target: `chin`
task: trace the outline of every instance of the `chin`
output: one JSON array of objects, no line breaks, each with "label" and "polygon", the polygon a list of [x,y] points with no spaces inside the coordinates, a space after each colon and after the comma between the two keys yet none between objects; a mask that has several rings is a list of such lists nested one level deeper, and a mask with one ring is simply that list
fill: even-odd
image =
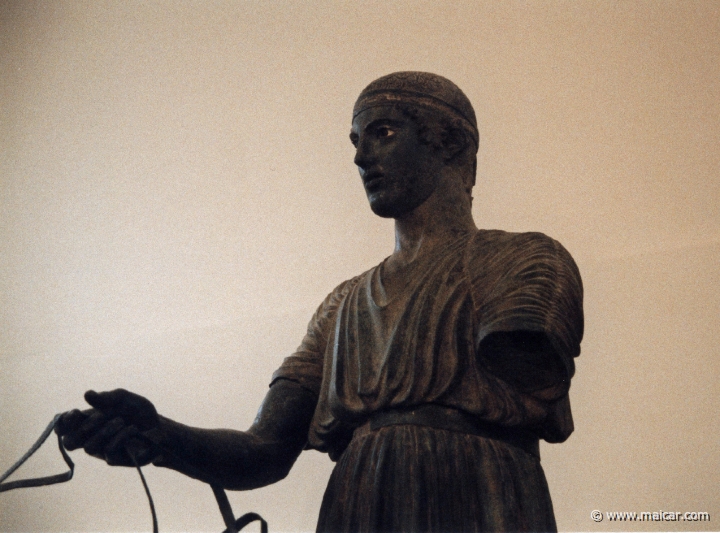
[{"label": "chin", "polygon": [[410,213],[426,201],[429,195],[423,195],[413,194],[414,191],[404,191],[400,194],[391,194],[396,191],[378,191],[378,192],[367,194],[370,207],[374,214],[383,218],[399,218]]},{"label": "chin", "polygon": [[394,218],[396,215],[395,211],[388,206],[384,205],[380,205],[371,202],[370,205],[371,209],[375,215],[379,216],[383,218]]},{"label": "chin", "polygon": [[369,199],[370,207],[374,214],[383,218],[398,218],[413,210],[403,202],[391,201],[387,201],[387,199]]}]

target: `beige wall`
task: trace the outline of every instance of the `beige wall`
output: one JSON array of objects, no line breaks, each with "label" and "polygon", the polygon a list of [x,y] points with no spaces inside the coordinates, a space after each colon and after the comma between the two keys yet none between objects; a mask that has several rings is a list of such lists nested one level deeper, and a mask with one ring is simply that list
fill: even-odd
[{"label": "beige wall", "polygon": [[[392,251],[392,225],[369,213],[347,139],[351,107],[359,91],[375,77],[397,70],[426,70],[445,75],[462,87],[476,107],[482,133],[474,215],[480,227],[542,231],[561,241],[576,258],[585,281],[587,330],[571,393],[577,430],[566,444],[543,446],[543,460],[561,530],[716,530],[720,525],[719,378],[717,327],[720,314],[720,2],[582,2],[39,2],[17,1],[0,6],[0,471],[22,454],[56,412],[82,405],[83,390],[124,387],[149,396],[163,414],[197,426],[245,428],[251,422],[273,370],[296,346],[315,307],[337,283],[374,265]],[[0,494],[0,531],[148,531],[150,517],[136,472],[113,468],[75,451],[76,479],[66,485]],[[230,494],[236,512],[258,511],[269,519],[272,531],[312,531],[332,463],[320,453],[306,452],[286,481],[257,491]],[[223,526],[208,487],[167,470],[148,468],[147,477],[155,497],[162,531],[220,531]],[[593,523],[588,514],[592,511],[707,511],[711,523]],[[51,443],[20,473],[41,476],[63,469],[57,450]]]}]

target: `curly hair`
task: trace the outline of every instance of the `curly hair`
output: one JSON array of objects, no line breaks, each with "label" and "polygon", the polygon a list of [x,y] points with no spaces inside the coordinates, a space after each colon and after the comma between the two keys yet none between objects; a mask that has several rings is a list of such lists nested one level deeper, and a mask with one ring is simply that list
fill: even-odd
[{"label": "curly hair", "polygon": [[477,147],[473,138],[468,132],[461,120],[439,113],[435,113],[410,104],[399,102],[393,106],[417,125],[420,141],[438,151],[444,148],[452,141],[458,149],[447,162],[472,172],[472,182],[466,192],[471,196],[471,190],[475,183],[477,161],[476,157]]}]

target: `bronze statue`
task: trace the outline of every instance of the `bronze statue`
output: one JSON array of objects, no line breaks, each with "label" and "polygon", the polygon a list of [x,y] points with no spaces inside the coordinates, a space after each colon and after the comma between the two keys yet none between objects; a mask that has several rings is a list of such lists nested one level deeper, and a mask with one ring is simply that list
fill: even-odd
[{"label": "bronze statue", "polygon": [[336,287],[318,308],[299,347],[277,370],[253,425],[246,431],[194,429],[158,415],[150,401],[124,390],[85,394],[93,409],[66,414],[59,428],[68,449],[80,448],[112,465],[132,465],[129,449],[141,464],[153,463],[229,489],[243,490],[263,486],[283,479],[304,447],[327,452],[336,464],[324,496],[317,528],[320,532],[357,531],[551,531],[556,529],[550,497],[539,457],[538,441],[563,442],[573,430],[568,391],[583,331],[582,286],[575,262],[559,243],[540,233],[515,234],[476,228],[471,213],[478,135],[474,110],[463,92],[447,79],[429,73],[399,72],[377,79],[362,92],[355,105],[350,139],[356,147],[355,160],[373,213],[395,219],[395,251],[379,265]]}]

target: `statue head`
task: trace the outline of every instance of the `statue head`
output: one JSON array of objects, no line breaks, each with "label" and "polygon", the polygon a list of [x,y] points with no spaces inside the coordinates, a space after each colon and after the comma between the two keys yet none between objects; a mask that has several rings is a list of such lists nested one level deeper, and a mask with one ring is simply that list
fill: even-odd
[{"label": "statue head", "polygon": [[[359,168],[372,209],[380,216],[394,217],[416,207],[432,194],[441,176],[452,174],[457,185],[463,190],[469,208],[472,188],[475,182],[476,156],[478,145],[478,132],[474,110],[466,96],[454,83],[438,75],[420,72],[398,72],[376,79],[362,91],[354,106],[351,139],[358,148],[355,161]],[[389,195],[388,188],[395,188],[394,195]],[[366,138],[368,143],[357,144]],[[388,166],[394,166],[389,174]],[[365,133],[362,128],[371,128]]]}]

